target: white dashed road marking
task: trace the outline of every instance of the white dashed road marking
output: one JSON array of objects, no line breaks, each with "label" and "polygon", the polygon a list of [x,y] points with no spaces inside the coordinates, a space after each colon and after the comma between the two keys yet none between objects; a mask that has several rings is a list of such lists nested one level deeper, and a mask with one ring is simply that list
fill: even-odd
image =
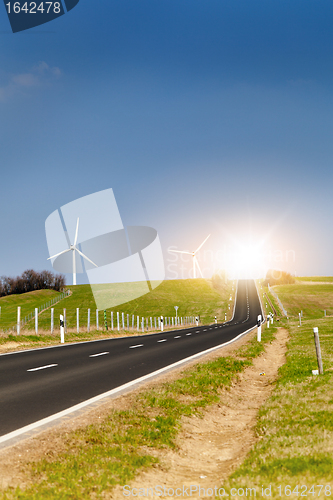
[{"label": "white dashed road marking", "polygon": [[135,348],[142,347],[143,345],[144,344],[140,344],[138,345],[131,346],[128,348],[132,348],[130,349]]},{"label": "white dashed road marking", "polygon": [[109,352],[101,352],[103,353],[99,353],[88,356],[91,357],[91,358],[105,355],[109,354]]},{"label": "white dashed road marking", "polygon": [[176,336],[173,338],[181,338],[181,336]]},{"label": "white dashed road marking", "polygon": [[40,367],[29,369],[26,371],[31,372],[32,372],[41,370],[49,368],[58,366],[58,364],[49,364],[51,365],[47,365]]},{"label": "white dashed road marking", "polygon": [[158,341],[160,344],[160,342],[164,342],[168,340],[167,339],[163,339]]}]

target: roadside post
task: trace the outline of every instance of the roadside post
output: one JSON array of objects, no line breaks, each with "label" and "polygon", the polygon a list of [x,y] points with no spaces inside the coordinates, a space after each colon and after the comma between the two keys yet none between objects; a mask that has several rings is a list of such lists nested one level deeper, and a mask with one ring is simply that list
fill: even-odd
[{"label": "roadside post", "polygon": [[274,316],[272,312],[271,314],[271,322],[272,326],[274,322]]},{"label": "roadside post", "polygon": [[87,331],[89,334],[90,330],[90,308],[88,308],[88,312],[87,325]]},{"label": "roadside post", "polygon": [[77,333],[79,333],[79,308],[77,308],[76,311],[77,327]]},{"label": "roadside post", "polygon": [[174,307],[176,311],[176,324],[175,322],[176,326],[178,324],[177,319],[177,312],[179,308],[179,306],[174,306]]},{"label": "roadside post", "polygon": [[17,311],[17,335],[20,335],[21,316],[21,308],[22,307],[18,306]]},{"label": "roadside post", "polygon": [[53,334],[54,328],[54,308],[51,308],[51,334]]},{"label": "roadside post", "polygon": [[165,330],[164,329],[163,326],[163,316],[160,317],[160,321],[161,331]]},{"label": "roadside post", "polygon": [[261,322],[262,318],[261,315],[258,315],[257,320],[257,341],[260,342],[261,342]]},{"label": "roadside post", "polygon": [[96,309],[96,329],[99,330],[99,311],[100,310]]},{"label": "roadside post", "polygon": [[35,308],[35,333],[38,334],[38,308]]},{"label": "roadside post", "polygon": [[60,315],[60,337],[61,343],[64,343],[64,316],[62,315]]},{"label": "roadside post", "polygon": [[302,324],[301,317],[301,313],[299,313],[299,326],[303,325]]},{"label": "roadside post", "polygon": [[215,315],[215,324],[217,324],[217,317]]},{"label": "roadside post", "polygon": [[105,330],[108,331],[107,315],[106,310],[104,310],[104,320]]},{"label": "roadside post", "polygon": [[267,318],[267,326],[268,330],[270,326],[270,318],[271,320],[270,315],[268,315]]},{"label": "roadside post", "polygon": [[197,315],[195,319],[196,323],[197,328],[198,327],[199,321]]},{"label": "roadside post", "polygon": [[319,374],[323,374],[323,368],[321,352],[320,343],[319,338],[318,327],[314,327],[316,328],[313,328],[315,344],[316,349],[317,361],[319,370]]}]

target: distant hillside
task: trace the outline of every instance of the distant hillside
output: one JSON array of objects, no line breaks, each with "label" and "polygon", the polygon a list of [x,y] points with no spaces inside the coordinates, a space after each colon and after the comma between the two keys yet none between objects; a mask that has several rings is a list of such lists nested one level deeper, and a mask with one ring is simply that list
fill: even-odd
[{"label": "distant hillside", "polygon": [[[150,293],[139,298],[117,307],[113,311],[142,317],[167,316],[175,316],[174,306],[179,306],[178,316],[187,316],[199,314],[204,322],[213,322],[216,314],[220,320],[224,319],[224,315],[228,310],[228,303],[232,287],[230,282],[217,290],[213,286],[211,282],[203,279],[189,279],[185,280],[166,280]],[[83,329],[87,324],[87,309],[91,308],[91,319],[92,329],[95,322],[96,306],[90,285],[67,286],[73,294],[54,306],[56,319],[66,306],[68,328],[76,328],[76,308],[80,308],[80,325]],[[46,330],[50,330],[50,311],[48,310],[39,315],[39,327]],[[101,310],[99,320],[101,326],[103,321],[103,312]],[[111,309],[107,309],[107,315],[109,322]],[[32,321],[28,328],[35,328]]]}]

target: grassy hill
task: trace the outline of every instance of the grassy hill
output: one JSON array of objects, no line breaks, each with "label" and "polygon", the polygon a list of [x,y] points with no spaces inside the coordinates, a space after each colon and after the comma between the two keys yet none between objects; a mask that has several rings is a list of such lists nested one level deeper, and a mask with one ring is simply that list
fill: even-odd
[{"label": "grassy hill", "polygon": [[296,282],[324,282],[333,283],[333,277],[315,276],[311,276],[313,277],[298,277],[296,278]]},{"label": "grassy hill", "polygon": [[[296,284],[292,285],[283,285],[275,286],[274,290],[278,295],[288,313],[288,316],[297,317],[300,311],[303,310],[303,316],[309,319],[321,318],[324,314],[325,309],[328,316],[333,315],[333,288],[331,284]],[[321,276],[320,279],[325,280]]]},{"label": "grassy hill", "polygon": [[[199,314],[203,323],[213,322],[216,314],[220,320],[224,319],[224,313],[228,311],[229,298],[232,290],[232,283],[220,285],[218,289],[213,288],[211,282],[203,279],[187,280],[167,280],[150,293],[113,309],[115,318],[117,312],[143,317],[153,317],[162,315],[168,317],[175,316],[174,306],[179,305],[178,316],[193,316]],[[71,290],[72,294],[54,305],[55,326],[58,330],[59,317],[65,307],[66,309],[68,329],[76,329],[76,309],[80,308],[80,330],[85,330],[87,326],[87,310],[91,308],[91,329],[94,330],[96,322],[96,306],[90,285],[78,285],[66,287]],[[3,300],[3,310],[6,320],[3,324],[14,325],[16,321],[16,310],[19,304],[22,308],[22,316],[38,307],[37,302],[44,303],[57,292],[45,291],[31,292],[35,295],[26,294],[0,299],[0,306]],[[39,331],[50,331],[50,308],[39,314]],[[24,329],[34,331],[34,321],[30,321]],[[101,328],[103,324],[103,311],[99,311],[99,323]],[[110,326],[111,308],[107,312],[108,322]],[[5,327],[0,322],[0,329]]]},{"label": "grassy hill", "polygon": [[21,305],[21,320],[35,312],[35,308],[41,308],[47,303],[55,299],[59,299],[62,293],[51,290],[38,290],[36,291],[30,292],[23,294],[6,296],[0,298],[1,315],[0,316],[0,331],[7,329],[15,325],[17,321],[17,307]]}]

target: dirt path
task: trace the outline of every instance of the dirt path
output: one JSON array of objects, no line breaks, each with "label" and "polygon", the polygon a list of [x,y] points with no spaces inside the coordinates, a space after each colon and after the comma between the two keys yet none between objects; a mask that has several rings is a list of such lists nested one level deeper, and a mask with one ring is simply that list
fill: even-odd
[{"label": "dirt path", "polygon": [[[259,408],[265,402],[272,392],[277,377],[278,369],[285,361],[286,343],[288,339],[288,331],[279,327],[275,340],[266,348],[266,352],[254,360],[254,364],[239,375],[239,379],[229,391],[224,391],[219,404],[209,408],[202,418],[198,417],[184,418],[183,423],[183,430],[178,439],[178,451],[159,452],[160,465],[143,473],[128,486],[131,488],[155,488],[158,484],[163,488],[182,489],[193,485],[207,489],[222,486],[223,481],[243,460],[256,441],[254,430]],[[118,500],[126,498],[122,487],[117,487],[109,498]],[[191,499],[204,498],[193,492]]]}]

